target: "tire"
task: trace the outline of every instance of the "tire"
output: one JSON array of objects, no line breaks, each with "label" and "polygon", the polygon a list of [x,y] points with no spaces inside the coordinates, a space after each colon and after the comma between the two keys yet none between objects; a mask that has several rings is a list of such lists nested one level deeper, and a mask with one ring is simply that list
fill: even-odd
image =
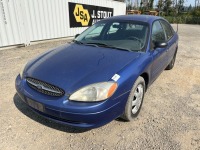
[{"label": "tire", "polygon": [[139,112],[140,112],[144,97],[145,91],[145,82],[143,78],[139,76],[135,82],[132,88],[127,101],[123,115],[120,117],[126,121],[130,121],[134,119],[134,118],[138,116]]},{"label": "tire", "polygon": [[168,65],[165,70],[171,70],[174,66],[176,58],[176,55],[177,51],[176,51],[171,61]]}]

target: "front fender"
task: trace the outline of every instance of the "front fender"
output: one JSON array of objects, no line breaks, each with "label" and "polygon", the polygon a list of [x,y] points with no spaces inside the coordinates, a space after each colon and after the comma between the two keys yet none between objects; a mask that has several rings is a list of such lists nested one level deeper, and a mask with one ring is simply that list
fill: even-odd
[{"label": "front fender", "polygon": [[[117,73],[120,77],[117,81],[118,85],[118,88],[116,92],[114,92],[118,94],[113,96],[115,97],[119,97],[117,96],[121,95],[125,94],[130,93],[131,90],[133,85],[138,77],[142,74],[145,73],[149,74],[150,70],[151,63],[152,61],[152,57],[147,53],[142,53],[139,57],[131,62],[122,69]],[[125,103],[128,97],[122,101]]]}]

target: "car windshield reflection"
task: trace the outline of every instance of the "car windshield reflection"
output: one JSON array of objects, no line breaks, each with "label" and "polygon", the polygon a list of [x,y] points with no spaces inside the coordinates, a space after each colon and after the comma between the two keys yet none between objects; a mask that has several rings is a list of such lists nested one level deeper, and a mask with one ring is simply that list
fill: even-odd
[{"label": "car windshield reflection", "polygon": [[100,46],[109,48],[113,48],[131,51],[143,51],[146,45],[147,38],[148,32],[148,25],[144,23],[129,21],[130,22],[120,21],[108,21],[110,22],[103,21],[105,22],[100,22],[95,24],[91,27],[89,28],[76,38],[75,41],[78,44],[82,44],[94,46]]}]

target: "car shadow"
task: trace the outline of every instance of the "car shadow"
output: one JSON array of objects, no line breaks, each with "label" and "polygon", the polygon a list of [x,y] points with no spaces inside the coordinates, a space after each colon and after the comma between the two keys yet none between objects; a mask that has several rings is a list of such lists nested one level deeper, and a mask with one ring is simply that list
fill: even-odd
[{"label": "car shadow", "polygon": [[29,108],[21,99],[18,95],[19,94],[15,94],[13,98],[14,103],[18,110],[28,117],[37,122],[51,128],[65,132],[72,133],[81,133],[89,131],[91,129],[85,129],[73,127],[65,125],[60,124],[47,119],[39,115]]}]

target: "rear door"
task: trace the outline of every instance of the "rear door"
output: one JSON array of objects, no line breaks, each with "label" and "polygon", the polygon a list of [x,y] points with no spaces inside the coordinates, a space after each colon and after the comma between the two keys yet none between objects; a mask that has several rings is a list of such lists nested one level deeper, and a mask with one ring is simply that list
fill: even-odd
[{"label": "rear door", "polygon": [[166,65],[168,65],[172,59],[176,50],[176,37],[174,37],[175,32],[174,31],[169,23],[163,20],[160,21],[160,22],[165,32],[167,40],[168,45],[167,50],[167,56],[168,60]]},{"label": "rear door", "polygon": [[152,44],[152,48],[150,53],[151,53],[153,60],[152,66],[151,69],[151,75],[152,81],[156,79],[156,78],[166,66],[165,66],[167,62],[168,61],[166,55],[167,57],[167,48],[155,48],[154,45],[155,42],[165,42],[166,40],[166,36],[164,31],[162,25],[161,25],[159,20],[158,20],[154,22],[152,28],[151,40]]}]

